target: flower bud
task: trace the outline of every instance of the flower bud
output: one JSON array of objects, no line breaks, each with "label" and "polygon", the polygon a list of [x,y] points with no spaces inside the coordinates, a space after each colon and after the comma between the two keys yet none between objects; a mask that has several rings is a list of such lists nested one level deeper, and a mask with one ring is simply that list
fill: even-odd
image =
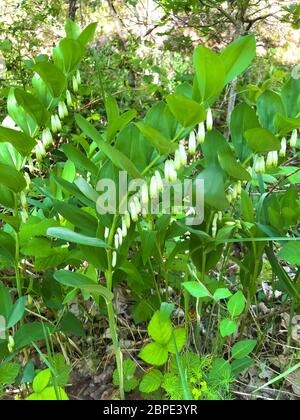
[{"label": "flower bud", "polygon": [[8,338],[8,346],[7,346],[10,353],[12,353],[14,349],[15,345],[15,343],[14,338],[10,335]]},{"label": "flower bud", "polygon": [[223,219],[223,214],[220,210],[218,213],[218,219],[221,223]]},{"label": "flower bud", "polygon": [[207,112],[207,117],[206,122],[207,126],[207,130],[210,131],[213,129],[213,117],[211,108],[209,108]]},{"label": "flower bud", "polygon": [[129,209],[132,221],[135,222],[137,222],[138,218],[138,215],[136,209],[135,203],[132,200],[129,205]]},{"label": "flower bud", "polygon": [[263,156],[259,156],[256,158],[255,167],[255,172],[259,174],[264,174],[266,169],[266,167],[265,160]]},{"label": "flower bud", "polygon": [[205,140],[206,133],[205,130],[205,126],[204,122],[203,122],[199,124],[197,137],[198,143],[199,144],[204,144]]},{"label": "flower bud", "polygon": [[278,155],[278,151],[273,151],[273,166],[276,167],[278,166],[279,157]]},{"label": "flower bud", "polygon": [[105,239],[108,239],[109,237],[110,231],[108,227],[105,227],[104,236]]},{"label": "flower bud", "polygon": [[180,170],[181,166],[182,166],[180,152],[179,150],[176,150],[174,158],[174,167],[176,171]]},{"label": "flower bud", "polygon": [[42,137],[42,141],[44,145],[46,148],[51,145],[52,145],[53,141],[53,138],[51,132],[49,128],[47,128],[43,130]]},{"label": "flower bud", "polygon": [[232,189],[231,187],[231,191],[232,199],[235,200],[236,200],[238,196],[236,186],[235,184]]},{"label": "flower bud", "polygon": [[166,180],[169,181],[170,177],[170,162],[168,159],[165,163],[164,170],[164,175]]},{"label": "flower bud", "polygon": [[218,217],[219,219],[218,213],[216,213],[213,220],[212,225],[212,237],[215,238],[216,238],[218,226]]},{"label": "flower bud", "polygon": [[173,183],[177,181],[177,173],[174,167],[174,162],[170,160],[169,163],[169,180],[172,184]]},{"label": "flower bud", "polygon": [[233,227],[236,226],[236,222],[232,221],[228,221],[224,224],[229,227]]},{"label": "flower bud", "polygon": [[31,157],[28,157],[28,168],[30,173],[33,174],[34,174],[34,168],[33,161]]},{"label": "flower bud", "polygon": [[273,151],[268,153],[267,158],[266,166],[268,169],[279,166],[278,165],[278,153],[277,151]]},{"label": "flower bud", "polygon": [[149,202],[149,198],[148,187],[146,183],[143,183],[142,187],[141,188],[141,198],[143,206],[147,207]]},{"label": "flower bud", "polygon": [[140,214],[142,209],[140,202],[137,196],[134,196],[133,198],[134,206],[135,204],[137,214]]},{"label": "flower bud", "polygon": [[66,101],[68,106],[71,107],[73,106],[73,103],[71,94],[69,90],[67,90],[66,93]]},{"label": "flower bud", "polygon": [[156,176],[152,176],[150,183],[150,195],[151,199],[155,199],[157,198],[159,194],[158,189],[157,180]]},{"label": "flower bud", "polygon": [[61,121],[58,115],[55,115],[55,119],[57,131],[58,131],[62,130],[62,126]]},{"label": "flower bud", "polygon": [[129,229],[131,225],[131,220],[130,215],[128,211],[125,211],[124,213],[123,220],[125,224],[127,229]]},{"label": "flower bud", "polygon": [[233,197],[231,193],[229,193],[229,195],[228,193],[226,197],[228,201],[230,204],[233,202]]},{"label": "flower bud", "polygon": [[114,245],[116,249],[118,249],[120,244],[119,243],[119,235],[116,233],[114,237]]},{"label": "flower bud", "polygon": [[287,147],[287,142],[286,138],[283,138],[281,141],[281,148],[279,154],[280,157],[286,157]]},{"label": "flower bud", "polygon": [[78,69],[76,73],[76,79],[79,87],[81,84],[81,77],[80,72]]},{"label": "flower bud", "polygon": [[117,255],[116,251],[113,251],[112,256],[112,268],[115,268],[117,263]]},{"label": "flower bud", "polygon": [[72,80],[73,90],[76,94],[77,93],[79,89],[78,81],[77,80],[75,76],[73,76]]},{"label": "flower bud", "polygon": [[155,172],[156,181],[157,185],[158,191],[162,193],[164,189],[163,182],[162,178],[159,171],[158,170],[156,171]]},{"label": "flower bud", "polygon": [[127,235],[127,227],[126,222],[124,216],[122,219],[122,235],[124,239]]},{"label": "flower bud", "polygon": [[194,131],[193,130],[190,134],[189,138],[189,142],[188,147],[189,153],[190,155],[194,155],[196,152],[196,146],[197,148],[196,141],[196,136]]},{"label": "flower bud", "polygon": [[290,144],[291,148],[296,148],[297,144],[298,133],[296,128],[294,131],[293,129],[292,135],[290,140]]},{"label": "flower bud", "polygon": [[118,237],[119,235],[119,246],[121,246],[123,242],[123,237],[122,230],[123,229],[119,228],[117,230]]},{"label": "flower bud", "polygon": [[58,130],[56,117],[57,116],[53,115],[51,117],[51,129],[53,133],[57,133]]},{"label": "flower bud", "polygon": [[[179,147],[180,158],[181,166],[185,166],[187,163],[187,156],[184,145],[182,144],[180,144]],[[176,169],[175,167],[174,169]]]},{"label": "flower bud", "polygon": [[58,105],[58,114],[60,118],[60,119],[64,119],[65,115],[64,108],[63,104],[64,105],[62,101],[60,101]]},{"label": "flower bud", "polygon": [[242,192],[242,182],[240,181],[238,181],[236,185],[236,188],[238,196],[241,196]]}]

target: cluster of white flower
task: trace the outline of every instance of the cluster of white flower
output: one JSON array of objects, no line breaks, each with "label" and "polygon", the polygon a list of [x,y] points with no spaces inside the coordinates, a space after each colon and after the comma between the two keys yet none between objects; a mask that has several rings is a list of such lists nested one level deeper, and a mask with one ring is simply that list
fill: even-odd
[{"label": "cluster of white flower", "polygon": [[[260,174],[264,174],[266,172],[266,168],[269,169],[278,167],[279,157],[285,158],[287,154],[287,147],[288,143],[285,137],[281,139],[281,146],[280,151],[270,151],[267,155],[266,160],[264,156],[256,156],[254,168],[256,173]],[[290,140],[290,148],[295,149],[297,145],[298,132],[295,128],[292,133]]]},{"label": "cluster of white flower", "polygon": [[[164,191],[164,182],[171,184],[176,183],[178,176],[178,171],[183,167],[187,165],[188,159],[187,152],[183,143],[180,143],[178,148],[175,152],[174,156],[174,160],[170,159],[166,160],[164,167],[164,181],[159,170],[156,170],[154,174],[151,178],[149,188],[146,182],[142,185],[139,195],[134,195],[129,202],[128,211],[122,217],[122,227],[119,227],[114,235],[114,245],[115,249],[112,254],[112,267],[115,268],[117,261],[117,250],[123,243],[124,238],[127,236],[127,232],[131,225],[131,222],[137,222],[140,215],[144,217],[148,214],[149,196],[152,201],[158,199],[160,194]],[[188,144],[188,153],[193,156],[196,152],[197,144],[203,144],[205,140],[205,124],[201,123],[198,128],[197,138],[194,130],[190,134]],[[213,129],[213,117],[210,108],[207,113],[207,119],[206,123],[208,131]],[[106,227],[104,235],[105,239],[109,239],[109,229]]]},{"label": "cluster of white flower", "polygon": [[74,75],[72,81],[73,86],[73,90],[76,94],[78,92],[79,88],[79,87],[81,84],[81,76],[79,70],[76,73],[76,75]]},{"label": "cluster of white flower", "polygon": [[239,181],[238,182],[234,184],[234,185],[230,187],[227,195],[227,199],[229,202],[230,203],[234,202],[237,198],[241,196],[242,192],[242,183],[243,182]]}]

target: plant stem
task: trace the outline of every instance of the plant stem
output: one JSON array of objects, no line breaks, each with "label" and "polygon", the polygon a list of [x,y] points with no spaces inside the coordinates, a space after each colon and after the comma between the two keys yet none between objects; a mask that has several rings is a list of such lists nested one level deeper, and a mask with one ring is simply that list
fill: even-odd
[{"label": "plant stem", "polygon": [[[15,274],[17,289],[19,298],[22,297],[22,282],[20,270],[19,266],[20,254],[20,248],[19,233],[15,231]],[[15,193],[15,200],[14,217],[18,217],[18,197]]]},{"label": "plant stem", "polygon": [[[115,313],[112,300],[106,301],[110,331],[114,349],[116,358],[117,369],[119,378],[119,388],[120,396],[121,400],[125,400],[124,383],[123,363],[123,359],[118,337],[116,321],[115,317]],[[113,276],[112,257],[112,253],[111,249],[108,249],[107,252],[108,268],[105,274],[108,291],[113,291]],[[108,243],[111,247],[113,240],[114,234],[118,217],[116,214],[114,218],[108,241]]]}]

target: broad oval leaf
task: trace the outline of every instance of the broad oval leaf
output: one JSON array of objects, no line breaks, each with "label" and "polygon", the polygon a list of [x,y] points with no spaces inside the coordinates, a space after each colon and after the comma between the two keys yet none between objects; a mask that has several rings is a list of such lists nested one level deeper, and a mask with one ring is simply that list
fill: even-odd
[{"label": "broad oval leaf", "polygon": [[97,238],[91,237],[86,236],[75,232],[67,228],[59,227],[57,228],[49,228],[47,232],[47,235],[51,237],[63,240],[67,242],[75,243],[77,244],[90,246],[98,248],[108,248],[109,246],[102,240]]},{"label": "broad oval leaf", "polygon": [[247,35],[239,38],[226,47],[221,53],[221,57],[223,61],[225,68],[225,84],[229,83],[244,71],[246,70],[249,65],[250,65],[256,54],[256,40],[254,35]]},{"label": "broad oval leaf", "polygon": [[276,138],[274,134],[270,131],[266,129],[262,128],[256,128],[245,131],[245,136],[249,146],[253,151],[257,153],[261,153],[279,150],[281,146],[278,138]]},{"label": "broad oval leaf", "polygon": [[172,113],[175,117],[180,123],[184,127],[192,127],[199,123],[204,121],[206,118],[206,112],[203,106],[199,104],[195,101],[179,94],[175,93],[167,97],[167,103]]},{"label": "broad oval leaf", "polygon": [[106,288],[102,286],[97,284],[92,280],[88,277],[82,274],[77,273],[65,270],[61,270],[54,273],[54,277],[56,281],[65,286],[78,288],[89,293],[101,296],[107,300],[107,301],[111,301],[114,297],[113,293]]}]

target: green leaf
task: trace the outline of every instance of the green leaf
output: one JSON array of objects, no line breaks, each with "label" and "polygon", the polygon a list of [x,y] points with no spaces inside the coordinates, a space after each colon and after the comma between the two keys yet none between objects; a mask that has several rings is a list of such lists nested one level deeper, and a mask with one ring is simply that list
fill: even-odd
[{"label": "green leaf", "polygon": [[174,144],[169,140],[155,128],[143,122],[137,122],[136,125],[142,133],[153,146],[153,147],[157,149],[161,155],[167,155],[173,152],[177,149],[178,145]]},{"label": "green leaf", "polygon": [[78,37],[77,40],[85,47],[91,42],[94,36],[97,26],[97,22],[96,22],[89,24],[81,33]]},{"label": "green leaf", "polygon": [[33,323],[28,323],[20,327],[17,331],[14,337],[15,341],[15,347],[19,350],[34,342],[45,340],[46,337],[53,333],[55,327],[49,323],[37,322],[31,322]]},{"label": "green leaf", "polygon": [[256,54],[256,40],[254,35],[248,35],[239,38],[235,41],[228,45],[221,53],[221,57],[223,61],[225,68],[225,84],[230,82],[247,69],[253,60]]},{"label": "green leaf", "polygon": [[293,118],[297,116],[299,114],[300,106],[299,100],[300,96],[300,79],[298,79],[291,77],[286,83],[282,89],[281,94],[282,99],[285,106],[286,112],[288,117]]},{"label": "green leaf", "polygon": [[113,95],[109,94],[108,94],[105,101],[105,108],[106,110],[107,118],[109,125],[119,118],[120,114],[119,106],[118,105],[117,101]]},{"label": "green leaf", "polygon": [[139,357],[147,363],[148,363],[155,366],[161,366],[165,364],[167,362],[168,358],[168,351],[167,347],[162,345],[158,343],[151,343],[147,345],[146,345],[139,354]]},{"label": "green leaf", "polygon": [[80,115],[76,113],[75,118],[77,124],[85,134],[93,140],[97,144],[99,148],[112,162],[118,168],[128,172],[129,175],[134,178],[141,178],[141,175],[133,163],[122,153],[114,147],[105,142],[100,134],[93,126]]},{"label": "green leaf", "polygon": [[24,314],[27,298],[26,296],[19,298],[14,305],[12,309],[12,311],[9,316],[7,324],[7,328],[11,328],[17,324],[22,318]]},{"label": "green leaf", "polygon": [[285,261],[286,262],[293,265],[299,265],[300,267],[300,241],[291,241],[286,244],[281,250],[278,255],[278,258]]},{"label": "green leaf", "polygon": [[268,246],[270,247],[266,247],[266,253],[267,255],[273,270],[275,274],[278,278],[280,287],[291,297],[297,300],[298,301],[300,301],[300,293],[296,286],[284,269],[279,263],[275,255],[272,247],[273,245]]},{"label": "green leaf", "polygon": [[83,337],[85,335],[85,331],[84,330],[81,322],[76,316],[69,312],[67,312],[62,319],[60,323],[60,329],[63,333],[73,335],[75,335],[79,337]]},{"label": "green leaf", "polygon": [[58,386],[65,386],[68,384],[71,371],[71,366],[67,365],[63,355],[59,353],[57,353],[51,359],[51,364],[55,372],[55,376],[56,382]]},{"label": "green leaf", "polygon": [[48,385],[50,381],[51,377],[51,373],[50,369],[46,369],[38,373],[34,379],[33,384],[32,384],[34,392],[39,393],[41,393]]},{"label": "green leaf", "polygon": [[36,144],[36,141],[25,133],[8,128],[4,127],[0,127],[0,142],[7,142],[13,145],[18,152],[25,156],[29,154],[32,151]]},{"label": "green leaf", "polygon": [[232,348],[232,357],[237,360],[243,359],[244,358],[250,354],[254,349],[257,343],[257,341],[255,340],[244,340],[235,344]]},{"label": "green leaf", "polygon": [[218,288],[213,295],[213,299],[216,301],[220,301],[221,300],[226,299],[232,296],[232,294],[228,289],[224,288]]},{"label": "green leaf", "polygon": [[[174,330],[174,334],[177,350],[180,353],[186,343],[186,332],[185,328],[178,328]],[[172,336],[168,344],[168,351],[173,354],[176,354],[176,349],[174,343],[173,337]]]},{"label": "green leaf", "polygon": [[209,383],[213,386],[221,386],[219,385],[225,382],[225,384],[230,382],[231,380],[231,366],[229,362],[229,361],[222,359],[215,359],[212,364],[211,369],[209,373],[208,378]]},{"label": "green leaf", "polygon": [[244,220],[244,221],[252,223],[256,222],[255,221],[255,217],[253,205],[252,201],[248,193],[244,190],[242,190],[241,201],[241,214]]},{"label": "green leaf", "polygon": [[122,131],[137,115],[137,112],[134,110],[128,110],[128,111],[124,113],[120,116],[119,117],[114,119],[112,123],[110,124],[106,133],[106,137],[108,141],[109,142],[110,142],[114,139],[118,132]]},{"label": "green leaf", "polygon": [[100,248],[108,248],[108,245],[102,240],[97,238],[91,237],[86,236],[75,232],[67,228],[59,227],[57,228],[52,228],[48,229],[47,234],[49,236],[54,238],[61,239],[68,242],[84,245]]},{"label": "green leaf", "polygon": [[21,173],[11,166],[5,164],[1,164],[0,167],[0,183],[7,187],[11,190],[16,193],[19,193],[26,188],[26,183],[25,179]]},{"label": "green leaf", "polygon": [[204,121],[206,118],[206,112],[203,106],[200,105],[195,101],[184,96],[177,94],[172,94],[167,97],[167,103],[172,113],[175,117],[180,123],[184,127],[192,127],[199,123]]},{"label": "green leaf", "polygon": [[79,288],[84,291],[102,296],[108,301],[112,300],[114,296],[108,289],[100,285],[96,284],[93,280],[86,276],[82,274],[77,273],[65,270],[61,270],[54,273],[54,279],[65,286]]},{"label": "green leaf", "polygon": [[33,68],[39,75],[44,82],[51,93],[55,98],[60,96],[67,85],[67,81],[65,76],[62,71],[57,68],[54,64],[47,62],[43,62],[35,65]]},{"label": "green leaf", "polygon": [[258,99],[257,102],[257,110],[259,117],[260,122],[263,128],[267,129],[274,133],[276,133],[274,122],[275,117],[277,113],[285,115],[285,110],[284,105],[280,96],[276,93],[267,89]]},{"label": "green leaf", "polygon": [[239,291],[235,294],[234,294],[228,302],[227,307],[230,314],[232,318],[235,318],[241,315],[245,309],[246,303],[245,297],[241,291]]},{"label": "green leaf", "polygon": [[60,41],[58,46],[54,50],[54,55],[55,63],[67,76],[75,71],[84,55],[85,51],[81,43],[73,39],[65,38]]},{"label": "green leaf", "polygon": [[140,392],[144,393],[149,394],[158,390],[162,383],[163,379],[163,375],[159,370],[155,369],[153,369],[148,373],[144,375],[140,383],[139,388]]},{"label": "green leaf", "polygon": [[186,282],[182,283],[182,285],[189,293],[191,295],[196,298],[205,298],[211,296],[209,292],[205,286],[199,282],[195,281],[188,281],[190,282]]},{"label": "green leaf", "polygon": [[14,383],[20,371],[20,365],[16,363],[5,363],[0,365],[0,386],[11,385]]},{"label": "green leaf", "polygon": [[97,175],[98,171],[98,169],[96,165],[81,152],[81,151],[70,144],[65,144],[62,148],[66,156],[75,164],[76,168],[84,172],[85,174],[85,171],[89,172],[93,175]]},{"label": "green leaf", "polygon": [[222,337],[224,338],[233,334],[237,331],[238,326],[236,322],[232,320],[228,319],[223,319],[220,324],[220,332]]},{"label": "green leaf", "polygon": [[25,111],[27,113],[35,120],[38,126],[45,125],[49,117],[49,113],[42,103],[40,102],[38,98],[31,94],[19,88],[14,88],[14,95],[18,105],[22,107]]},{"label": "green leaf", "polygon": [[276,131],[281,137],[286,135],[292,131],[292,130],[300,128],[300,118],[289,118],[280,114],[276,114],[275,116],[274,123]]},{"label": "green leaf", "polygon": [[157,311],[153,316],[148,326],[148,332],[152,339],[154,340],[158,343],[163,345],[167,345],[171,338],[172,332],[172,327],[170,319],[163,317],[160,311]]},{"label": "green leaf", "polygon": [[208,104],[212,101],[216,99],[220,94],[223,89],[225,82],[225,68],[223,59],[218,54],[203,46],[197,47],[194,52],[194,65],[196,72],[197,79],[200,93],[202,101]]},{"label": "green leaf", "polygon": [[262,128],[255,128],[246,131],[245,134],[246,139],[250,148],[256,153],[270,152],[271,151],[279,150],[281,146],[279,141],[272,132],[266,129]]},{"label": "green leaf", "polygon": [[[136,388],[138,385],[138,381],[136,377],[135,378],[135,374],[137,367],[137,366],[133,360],[129,359],[126,359],[123,364],[124,384],[124,388],[125,392],[129,392]],[[115,369],[113,376],[113,384],[118,387],[120,383],[118,369]]]},{"label": "green leaf", "polygon": [[98,222],[96,218],[85,211],[80,209],[73,205],[63,202],[55,202],[54,207],[58,212],[60,214],[73,225],[78,228],[82,232],[89,236],[97,235],[96,234],[98,227]]},{"label": "green leaf", "polygon": [[13,304],[10,293],[8,288],[3,285],[5,284],[0,283],[0,315],[4,317],[6,321],[7,322],[13,309]]},{"label": "green leaf", "polygon": [[68,18],[66,19],[65,28],[66,36],[71,39],[77,39],[81,33],[81,30],[78,24],[72,20]]},{"label": "green leaf", "polygon": [[244,162],[250,155],[251,157],[252,152],[247,143],[245,136],[245,132],[251,129],[255,128],[259,128],[260,126],[255,110],[251,108],[248,104],[243,103],[236,106],[231,116],[230,127],[231,136],[235,151],[241,162]]},{"label": "green leaf", "polygon": [[237,360],[235,360],[231,363],[232,373],[235,377],[237,377],[246,370],[253,366],[254,362],[254,360],[253,359],[249,357],[245,357],[245,358]]},{"label": "green leaf", "polygon": [[238,163],[236,159],[232,154],[233,153],[220,153],[219,156],[219,162],[223,170],[231,177],[235,179],[249,181],[251,180],[251,177],[247,170],[239,163]]},{"label": "green leaf", "polygon": [[229,206],[229,202],[226,198],[225,191],[224,178],[224,174],[220,167],[215,165],[211,165],[205,169],[198,175],[197,179],[203,180],[204,184],[204,196],[205,204],[210,206],[219,211],[223,211],[227,210]]}]

